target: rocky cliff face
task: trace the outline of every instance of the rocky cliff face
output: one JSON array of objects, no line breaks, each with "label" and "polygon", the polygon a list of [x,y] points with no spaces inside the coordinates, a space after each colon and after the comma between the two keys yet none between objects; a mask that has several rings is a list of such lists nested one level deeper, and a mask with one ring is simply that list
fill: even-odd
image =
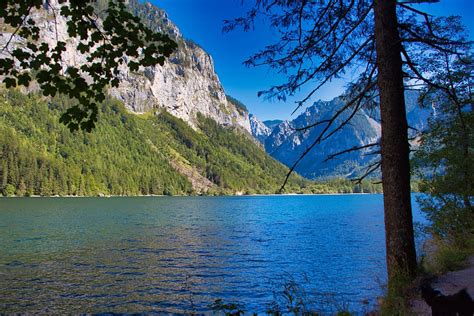
[{"label": "rocky cliff face", "polygon": [[[130,0],[128,4],[132,12],[141,17],[148,26],[157,31],[166,32],[178,42],[179,48],[163,66],[141,68],[138,72],[130,72],[125,66],[119,74],[120,86],[109,91],[111,95],[123,101],[130,111],[140,113],[160,109],[164,109],[189,123],[192,127],[196,127],[196,115],[200,112],[205,116],[213,119],[223,126],[239,126],[250,133],[250,121],[247,113],[243,113],[237,109],[235,105],[227,101],[224,90],[214,70],[214,66],[211,56],[193,42],[185,40],[176,26],[169,19],[164,11],[148,3],[143,4],[136,0]],[[77,65],[85,62],[85,57],[75,50],[76,43],[67,37],[66,22],[59,14],[55,21],[53,15],[46,8],[34,13],[34,18],[41,30],[41,40],[53,46],[57,39],[64,40],[68,43],[67,50],[64,55],[64,65]],[[12,33],[3,32],[0,38],[0,45],[5,44]],[[59,7],[57,0],[50,0],[51,7]],[[16,45],[22,42],[22,38],[15,38]]]},{"label": "rocky cliff face", "polygon": [[149,67],[141,69],[138,73],[131,73],[124,70],[121,75],[121,84],[119,88],[109,91],[112,95],[124,101],[128,108],[136,112],[144,112],[156,108],[164,108],[170,113],[184,120],[195,128],[196,116],[199,112],[225,126],[239,126],[250,132],[250,124],[248,114],[238,110],[236,106],[227,100],[224,90],[215,72],[212,57],[194,42],[184,39],[176,25],[172,23],[165,12],[149,3],[141,4],[137,0],[129,1],[129,6],[134,14],[141,17],[150,28],[156,31],[167,33],[175,39],[180,47],[163,66]]},{"label": "rocky cliff face", "polygon": [[264,144],[266,138],[270,135],[272,130],[268,127],[254,115],[250,114],[249,116],[250,122],[251,132],[254,137],[261,143]]}]

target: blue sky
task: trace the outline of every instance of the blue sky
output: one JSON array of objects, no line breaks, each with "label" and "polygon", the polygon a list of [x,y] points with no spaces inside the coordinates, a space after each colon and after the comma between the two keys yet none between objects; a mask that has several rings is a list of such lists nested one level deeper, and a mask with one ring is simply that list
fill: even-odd
[{"label": "blue sky", "polygon": [[[276,40],[278,36],[262,22],[255,30],[246,33],[239,30],[228,33],[222,33],[223,20],[243,16],[253,1],[249,0],[151,0],[152,3],[166,11],[171,19],[179,28],[185,38],[192,39],[203,47],[213,58],[216,71],[227,93],[240,100],[248,107],[250,111],[263,120],[272,119],[289,119],[295,107],[294,101],[298,100],[298,96],[289,99],[285,102],[277,101],[267,101],[257,97],[258,91],[267,89],[273,85],[284,82],[284,77],[265,67],[248,68],[241,63],[260,49]],[[474,33],[474,0],[441,0],[440,3],[421,5],[422,9],[435,15],[461,15],[472,37]],[[313,101],[319,99],[328,100],[340,95],[343,91],[344,81],[340,80],[324,87],[313,97]],[[301,91],[300,95],[312,88],[308,86]]]}]

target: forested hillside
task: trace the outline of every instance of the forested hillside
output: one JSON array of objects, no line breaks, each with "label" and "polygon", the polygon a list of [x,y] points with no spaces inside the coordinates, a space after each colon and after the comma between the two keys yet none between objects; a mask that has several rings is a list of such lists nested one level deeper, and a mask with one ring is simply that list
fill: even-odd
[{"label": "forested hillside", "polygon": [[[108,100],[101,106],[99,124],[92,133],[71,132],[59,122],[59,116],[69,104],[68,100],[56,98],[51,102],[34,95],[26,96],[14,91],[3,91],[0,96],[0,184],[3,195],[88,195],[109,194],[116,195],[220,193],[273,193],[278,190],[287,171],[285,167],[270,157],[244,133],[221,127],[210,119],[199,116],[199,125],[201,132],[194,131],[183,121],[165,112],[158,115],[151,113],[140,115],[128,113],[119,101]],[[295,176],[287,190],[297,190],[306,182]]]},{"label": "forested hillside", "polygon": [[[235,128],[225,128],[208,118],[199,115],[199,131],[195,131],[185,122],[165,112],[159,114],[150,112],[140,115],[129,113],[119,101],[109,99],[101,105],[98,126],[91,133],[81,132],[71,133],[59,120],[59,116],[69,104],[69,99],[57,98],[51,101],[37,95],[24,95],[16,91],[3,90],[0,94],[0,191],[3,195],[82,195],[132,195],[163,194],[167,195],[210,194],[246,194],[278,192],[288,169],[268,155],[247,133]],[[286,193],[334,193],[373,192],[380,191],[380,186],[367,182],[356,184],[348,180],[336,179],[326,183],[310,182],[294,174],[285,188]]]}]

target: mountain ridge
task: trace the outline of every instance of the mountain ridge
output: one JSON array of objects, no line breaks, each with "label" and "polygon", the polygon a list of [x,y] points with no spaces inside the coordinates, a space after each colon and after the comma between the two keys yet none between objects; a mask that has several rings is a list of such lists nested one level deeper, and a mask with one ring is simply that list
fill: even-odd
[{"label": "mountain ridge", "polygon": [[[381,128],[377,109],[369,113],[362,109],[357,112],[348,124],[329,138],[316,145],[298,164],[295,169],[298,173],[307,178],[314,179],[337,177],[354,178],[362,174],[366,166],[374,162],[373,152],[378,148],[376,146],[357,151],[349,152],[343,155],[327,160],[330,156],[354,147],[367,146],[378,141],[381,135]],[[308,147],[312,146],[314,142],[326,125],[322,124],[306,129],[305,127],[311,126],[318,122],[328,120],[345,104],[341,96],[329,101],[319,100],[315,102],[293,120],[289,121],[271,121],[267,123],[272,128],[260,129],[256,127],[266,124],[255,118],[251,118],[252,131],[254,135],[264,146],[267,152],[273,157],[287,166],[291,168]],[[407,120],[412,129],[411,134],[414,135],[427,127],[428,118],[432,113],[430,109],[420,108],[417,103],[419,92],[415,91],[407,91],[405,95],[407,107]],[[346,111],[338,117],[328,131],[330,133],[350,116],[350,111]],[[378,171],[373,175],[380,176]]]},{"label": "mountain ridge", "polygon": [[[168,18],[165,12],[148,3],[144,4],[130,0],[130,10],[144,19],[149,27],[158,32],[165,31],[177,41],[178,49],[163,66],[141,67],[136,73],[123,66],[118,75],[120,81],[119,88],[110,88],[108,100],[100,105],[98,126],[90,135],[84,132],[70,133],[59,122],[60,112],[71,106],[72,101],[62,96],[48,98],[38,95],[35,85],[28,89],[0,90],[0,128],[2,132],[0,139],[0,189],[4,195],[149,195],[165,195],[261,193],[277,193],[288,170],[264,151],[251,136],[248,110],[238,100],[226,95],[215,71],[211,56],[196,44],[183,38],[179,30]],[[44,8],[31,13],[41,31],[40,39],[54,47],[57,38],[68,43],[63,57],[64,67],[85,63],[85,56],[75,50],[76,40],[68,38],[65,19],[59,16],[54,21]],[[288,190],[299,191],[308,182],[294,174]],[[2,26],[0,41],[4,43],[13,35]],[[25,39],[15,36],[11,42],[12,46],[24,44]],[[48,6],[60,6],[57,0],[52,0]]]},{"label": "mountain ridge", "polygon": [[[262,122],[248,111],[247,107],[236,99],[226,94],[214,69],[213,58],[198,45],[184,37],[165,12],[149,3],[141,3],[137,0],[129,0],[128,4],[131,11],[142,19],[148,27],[158,32],[166,32],[178,42],[178,49],[165,63],[163,67],[142,67],[136,72],[129,71],[126,67],[122,67],[118,76],[120,80],[119,87],[108,90],[110,97],[124,103],[124,110],[111,100],[114,113],[120,116],[123,124],[117,123],[108,110],[102,109],[102,113],[107,119],[107,123],[122,128],[130,127],[139,134],[155,125],[170,135],[171,144],[162,145],[168,156],[156,163],[166,169],[165,182],[160,188],[150,189],[151,184],[138,188],[134,180],[129,180],[136,186],[127,192],[161,194],[180,194],[226,192],[275,193],[277,184],[281,185],[288,170],[275,160],[291,166],[291,159],[298,155],[314,133],[314,129],[297,135],[294,128],[309,124],[326,112],[328,103],[323,102],[308,109],[292,122],[277,120]],[[42,40],[53,45],[57,38],[67,40],[66,21],[47,18],[47,10],[33,13],[42,31]],[[310,179],[331,173],[331,168],[317,170],[321,166],[303,161],[304,168],[299,167],[295,170]],[[85,63],[84,56],[74,50],[74,41],[69,41],[64,59],[65,65]],[[301,179],[295,174],[295,181],[287,187],[289,191],[310,192],[323,192]],[[26,126],[18,125],[14,129],[5,122],[3,128],[11,134],[19,136],[22,142],[29,142],[28,134],[22,134]],[[44,143],[42,139],[35,139],[49,152],[64,165],[68,161],[56,155],[56,148]],[[36,122],[51,125],[51,120],[62,106],[54,105],[52,116],[43,116]],[[118,192],[110,186],[110,179],[102,179],[101,193]],[[146,149],[159,155],[158,147],[148,138],[140,140],[147,144]],[[3,189],[11,182],[5,174],[9,169],[3,165]],[[157,118],[159,123],[141,122],[141,116]],[[260,172],[244,173],[254,168],[271,173],[269,178]],[[233,179],[244,175],[250,179],[246,187],[239,185],[247,181]],[[6,41],[10,34],[4,30],[0,37],[0,43]],[[202,140],[200,135],[207,135],[211,131],[213,139]],[[210,153],[213,149],[222,157],[213,159]],[[23,39],[15,37],[12,43],[17,45],[22,43]],[[228,139],[222,142],[216,130],[225,135]],[[134,144],[146,156],[150,154],[139,145]],[[87,172],[81,170],[79,178],[88,177]],[[14,185],[18,191],[21,186],[18,177]],[[100,159],[100,153],[90,153],[94,159]],[[5,146],[2,152],[3,159],[9,153]],[[338,175],[349,176],[352,172],[346,170]],[[31,129],[43,128],[29,122]],[[60,138],[65,139],[62,131],[56,130]],[[359,156],[353,159],[353,165],[358,165]],[[138,119],[132,118],[122,111],[128,111]],[[52,0],[51,5],[59,6],[58,0]],[[124,151],[131,160],[134,154]],[[50,139],[53,144],[58,144],[58,139]],[[137,142],[140,136],[130,135]],[[8,139],[3,139],[3,145],[9,144]],[[369,118],[362,115],[363,120],[370,122]],[[359,143],[365,141],[363,136],[358,139]],[[197,142],[206,148],[195,147]],[[274,159],[267,157],[264,148]],[[61,100],[62,104],[69,104],[68,100]],[[103,150],[107,152],[111,149],[104,146]],[[270,183],[264,184],[260,183],[266,179]],[[28,91],[34,95],[34,87]],[[269,166],[261,166],[263,160]],[[351,185],[344,184],[347,191]],[[362,133],[353,129],[353,134]],[[10,113],[14,117],[20,113]],[[126,122],[136,122],[130,126]],[[12,162],[13,168],[19,168]],[[134,128],[142,123],[141,128]],[[76,194],[82,193],[72,190]],[[42,161],[38,155],[37,160]]]}]

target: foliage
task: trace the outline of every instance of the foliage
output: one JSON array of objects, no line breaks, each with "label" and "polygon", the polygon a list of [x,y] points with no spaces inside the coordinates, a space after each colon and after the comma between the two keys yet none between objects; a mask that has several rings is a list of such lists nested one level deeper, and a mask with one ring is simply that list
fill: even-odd
[{"label": "foliage", "polygon": [[153,125],[144,119],[127,114],[119,102],[108,101],[99,108],[103,121],[98,123],[95,133],[89,134],[81,132],[72,133],[59,123],[57,119],[62,111],[69,106],[70,100],[59,96],[49,103],[36,96],[25,96],[14,91],[4,92],[1,97],[0,140],[1,165],[0,172],[3,181],[0,185],[4,187],[9,184],[15,187],[17,195],[94,195],[103,194],[126,195],[155,194],[175,194],[192,193],[192,188],[187,179],[169,166],[165,152],[153,151],[153,146],[160,146],[164,139],[159,139],[151,131]]},{"label": "foliage", "polygon": [[408,303],[410,298],[410,290],[412,286],[412,282],[411,278],[406,277],[403,273],[397,273],[388,285],[387,292],[383,299],[382,303],[380,307],[380,315],[385,316],[401,316],[412,315],[410,307]]},{"label": "foliage", "polygon": [[[274,284],[275,288],[273,291],[273,300],[267,303],[266,314],[278,316],[283,315],[302,315],[315,316],[328,314],[327,310],[331,310],[331,315],[344,316],[355,315],[349,309],[349,304],[339,297],[337,299],[331,294],[314,293],[316,292],[306,290],[309,280],[305,275],[303,280],[297,281],[291,275],[285,275],[282,284]],[[225,315],[245,315],[245,305],[234,303],[227,303],[221,299],[216,299],[213,304],[209,305],[210,309],[217,312],[225,313]],[[326,309],[325,313],[319,311]]]},{"label": "foliage", "polygon": [[474,119],[474,110],[472,100],[472,56],[458,56],[452,57],[447,52],[438,56],[428,55],[424,62],[430,64],[434,81],[424,89],[421,100],[425,105],[433,107],[436,114],[430,119],[429,128],[421,137],[421,145],[415,155],[415,173],[422,179],[418,189],[426,194],[419,197],[418,201],[422,210],[430,221],[426,229],[432,239],[426,242],[427,252],[422,261],[421,268],[430,275],[437,275],[460,268],[464,265],[467,258],[474,253],[474,209],[472,204],[474,195],[474,133],[473,129]]},{"label": "foliage", "polygon": [[227,101],[235,105],[239,112],[244,113],[249,113],[249,112],[245,104],[244,104],[240,101],[229,95],[226,95],[226,97]]},{"label": "foliage", "polygon": [[[94,132],[90,134],[79,131],[72,133],[56,121],[61,112],[70,105],[71,100],[59,96],[49,101],[37,95],[26,96],[14,90],[2,90],[0,96],[0,191],[5,195],[94,195],[193,194],[202,192],[194,192],[187,178],[177,171],[170,163],[178,161],[195,169],[214,184],[206,194],[232,194],[239,192],[245,194],[276,193],[284,179],[287,168],[269,156],[247,134],[231,128],[223,128],[211,119],[199,115],[198,122],[201,132],[194,130],[185,122],[165,112],[155,116],[150,113],[139,115],[128,113],[122,104],[108,98],[99,109],[101,118]],[[289,193],[325,193],[380,192],[380,186],[367,181],[357,184],[345,179],[334,179],[317,182],[308,181],[294,174],[285,190]]]},{"label": "foliage", "polygon": [[[72,131],[80,129],[90,131],[95,127],[100,103],[105,100],[105,89],[110,85],[117,88],[119,68],[125,65],[135,72],[141,66],[163,65],[165,58],[170,56],[177,45],[168,35],[154,32],[145,26],[140,19],[128,11],[124,0],[109,1],[107,5],[92,0],[84,1],[74,1],[58,0],[59,7],[54,7],[50,1],[36,0],[9,1],[0,4],[0,16],[5,24],[14,29],[9,40],[2,51],[7,53],[5,57],[0,58],[0,75],[4,76],[3,82],[7,88],[19,85],[28,86],[31,81],[36,81],[45,96],[54,96],[60,93],[78,102],[65,110],[60,119]],[[56,43],[50,47],[48,43],[40,40],[40,27],[32,16],[36,11],[41,9],[44,3],[57,23],[58,17],[64,18],[69,39],[59,39],[56,33]],[[63,56],[71,39],[75,40],[75,49],[86,57],[86,63],[80,66],[68,65],[66,69],[63,65]],[[101,22],[94,9],[94,4],[104,7],[103,19]],[[16,45],[16,35],[26,39],[26,46]]]},{"label": "foliage", "polygon": [[[165,113],[159,116],[158,120],[170,128],[172,136],[180,140],[177,148],[188,162],[202,171],[204,175],[222,189],[220,193],[232,193],[238,191],[246,194],[259,193],[275,193],[283,178],[286,168],[269,156],[259,147],[255,144],[250,135],[242,133],[232,128],[223,128],[211,119],[198,115],[199,127],[204,135],[196,133],[183,120],[178,120],[169,114]],[[297,176],[292,179],[291,190],[298,190],[303,183],[308,182]]]},{"label": "foliage", "polygon": [[15,188],[14,186],[10,184],[6,184],[3,189],[3,195],[8,197],[9,196],[13,196],[15,193]]},{"label": "foliage", "polygon": [[437,70],[437,81],[438,89],[426,90],[423,99],[434,106],[436,111],[436,116],[430,119],[429,130],[421,137],[421,145],[415,156],[417,175],[424,180],[420,184],[420,191],[427,194],[419,198],[422,209],[430,221],[429,231],[432,237],[452,246],[463,248],[468,241],[474,239],[474,208],[472,204],[474,200],[474,114],[472,106],[471,83],[470,84],[472,59],[461,60],[454,60],[448,72]]},{"label": "foliage", "polygon": [[279,315],[284,314],[282,313],[288,314],[301,315],[299,314],[310,315],[318,315],[318,313],[314,311],[315,304],[310,297],[303,285],[297,283],[291,276],[284,282],[282,291],[277,291],[273,292],[274,300],[267,311],[268,314]]},{"label": "foliage", "polygon": [[[49,102],[37,95],[26,96],[16,91],[3,91],[0,96],[0,191],[5,194],[26,195],[94,195],[191,194],[195,193],[189,181],[170,164],[175,160],[194,168],[214,184],[207,194],[230,194],[239,191],[243,193],[276,193],[287,169],[269,156],[243,133],[221,127],[212,120],[200,116],[199,122],[202,132],[195,131],[184,122],[165,112],[157,116],[149,114],[139,115],[128,113],[120,102],[107,99],[99,109],[101,118],[94,133],[71,132],[56,121],[61,112],[70,105],[70,100],[64,97],[56,97]],[[298,191],[307,181],[295,175],[289,188]]]},{"label": "foliage", "polygon": [[320,180],[308,183],[302,186],[300,193],[315,194],[321,194],[330,193],[334,194],[341,193],[339,194],[354,193],[382,193],[382,187],[380,183],[375,183],[371,180],[364,179],[360,183],[352,181],[353,180],[342,178],[329,178],[331,179]]},{"label": "foliage", "polygon": [[349,304],[339,297],[335,298],[333,294],[327,293],[317,293],[313,290],[308,290],[305,283],[309,281],[305,275],[303,283],[299,283],[292,276],[287,276],[280,289],[273,291],[274,300],[270,303],[266,313],[272,315],[287,315],[291,314],[296,315],[325,315],[326,313],[321,312],[322,309],[331,310],[331,314],[339,316],[349,316],[354,314],[350,312]]},{"label": "foliage", "polygon": [[424,271],[430,275],[439,275],[444,273],[462,268],[466,264],[466,260],[474,251],[474,239],[465,247],[461,248],[457,246],[449,244],[440,240],[434,240],[431,242],[435,243],[435,249],[433,253],[429,253],[422,261],[422,267]]}]

